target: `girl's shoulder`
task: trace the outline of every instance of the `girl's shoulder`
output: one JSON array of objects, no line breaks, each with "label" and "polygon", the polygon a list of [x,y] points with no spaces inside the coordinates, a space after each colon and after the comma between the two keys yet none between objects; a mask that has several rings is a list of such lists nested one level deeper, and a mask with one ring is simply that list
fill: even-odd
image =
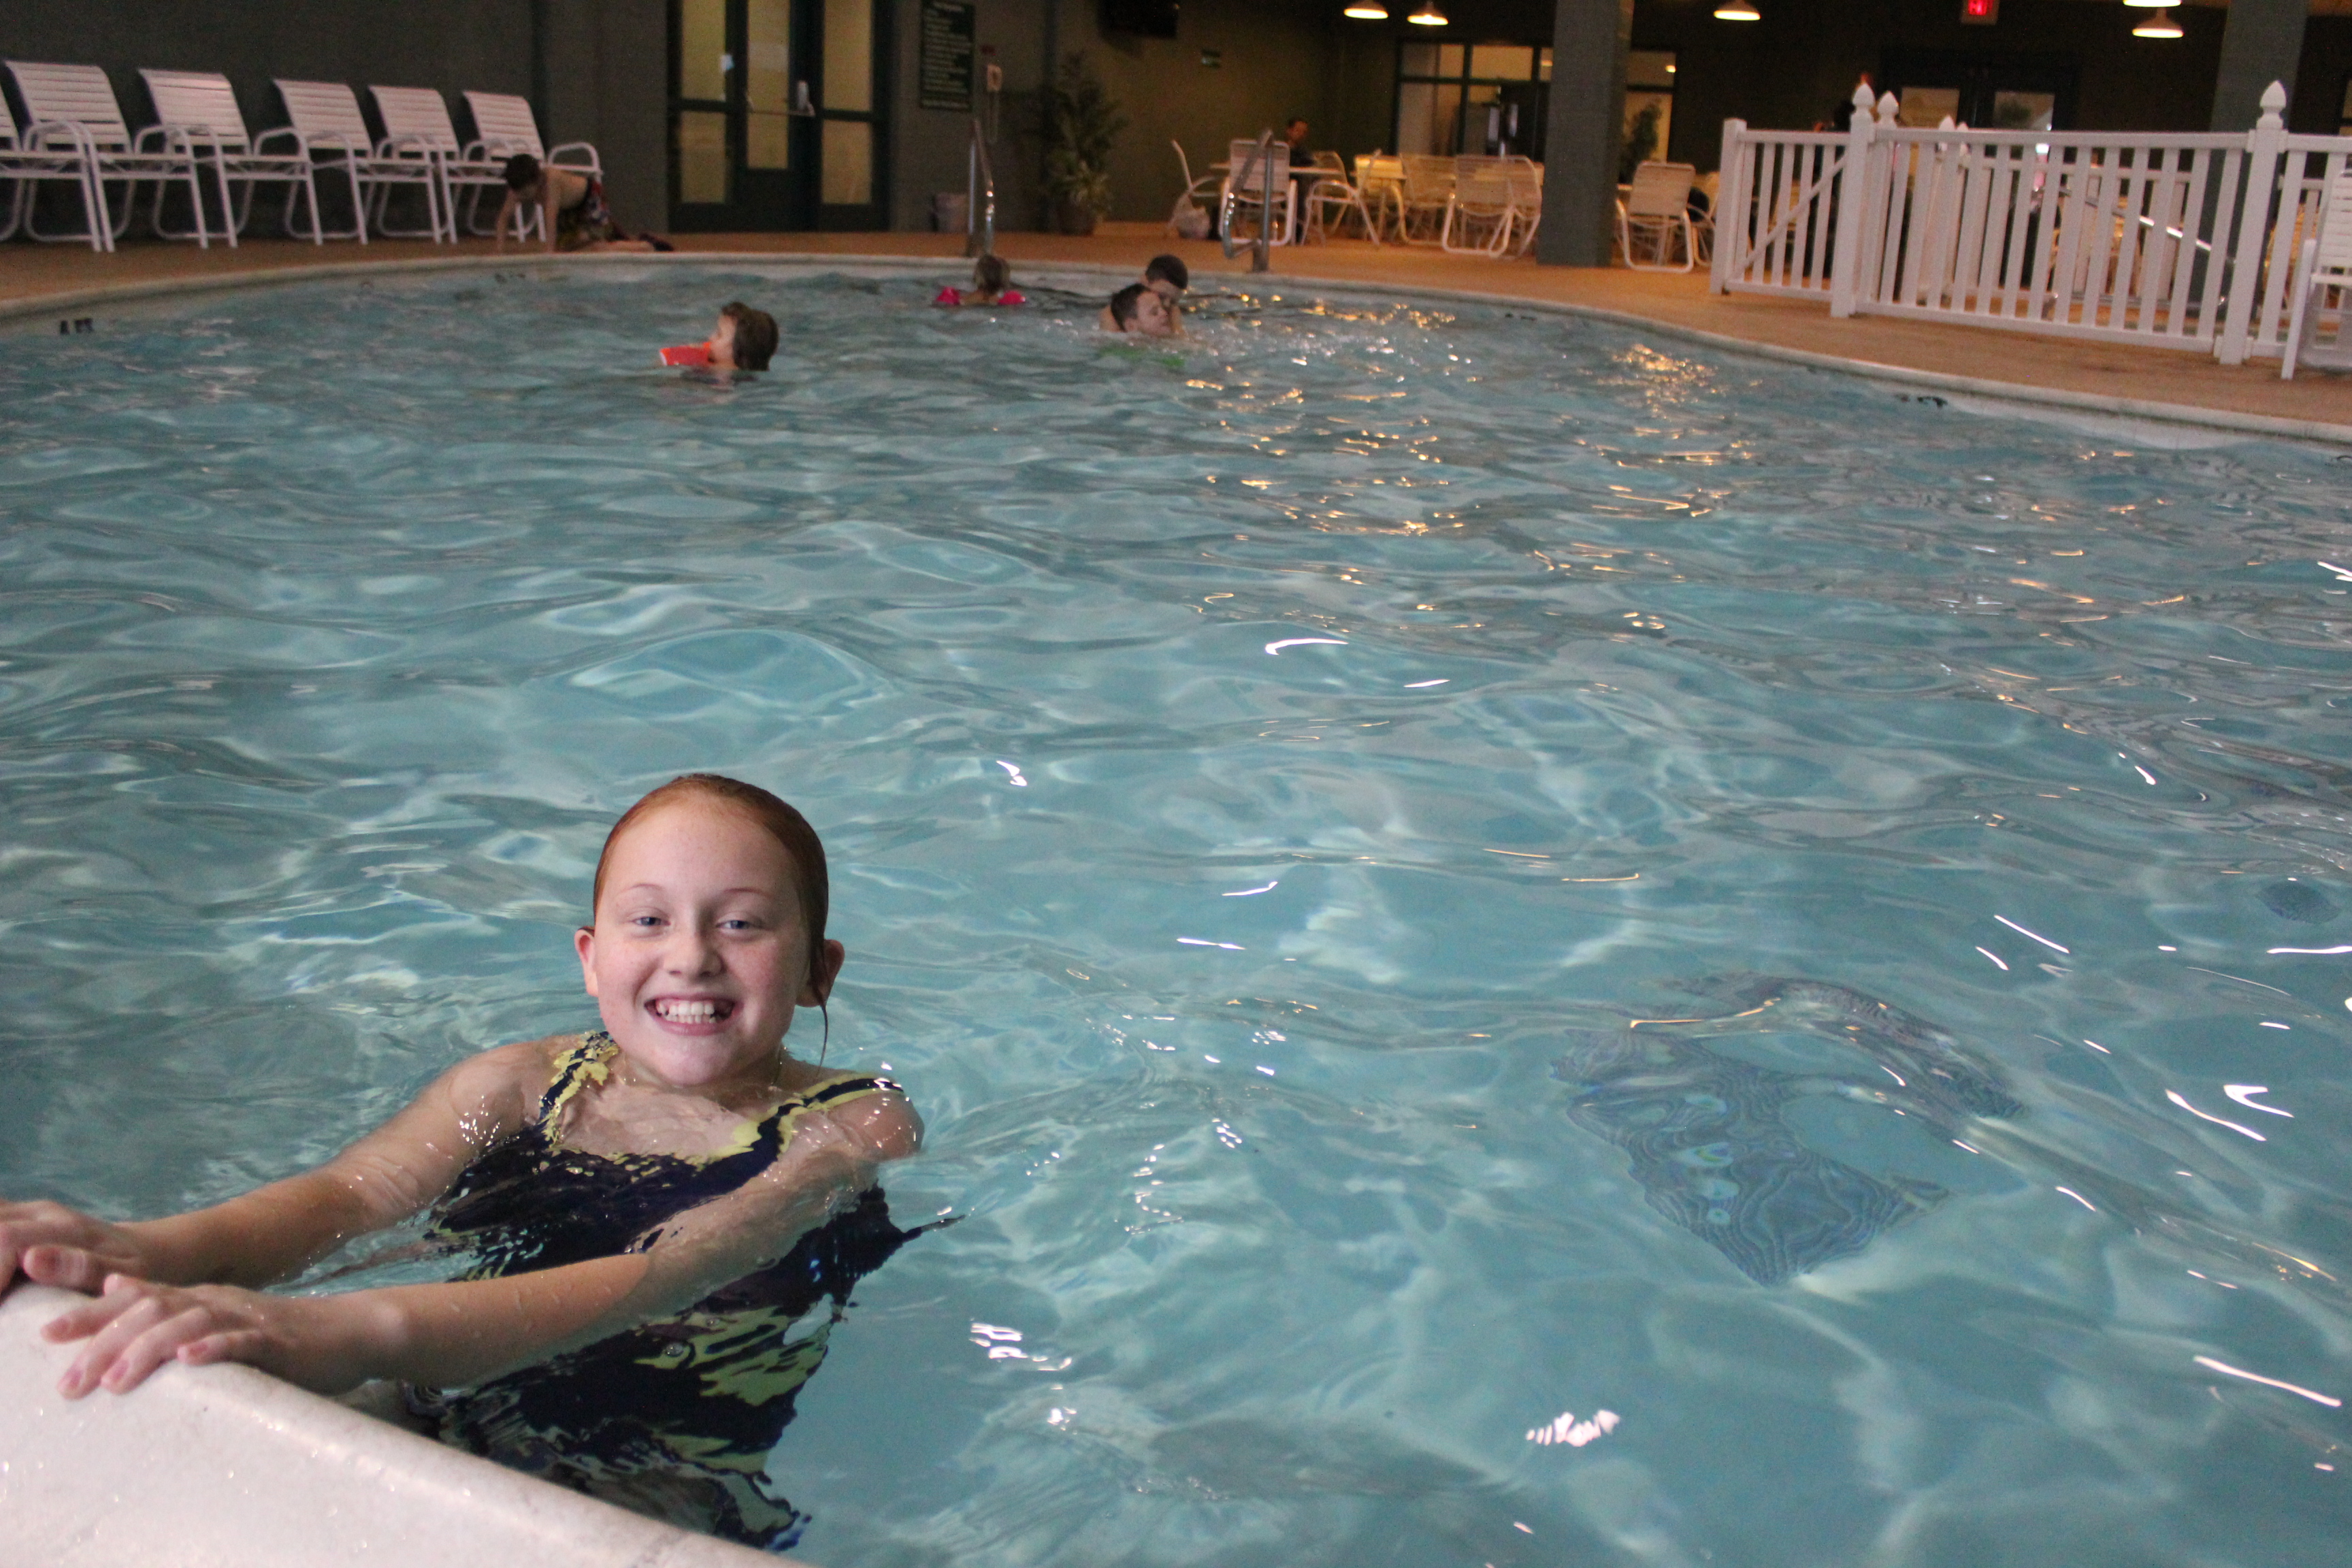
[{"label": "girl's shoulder", "polygon": [[900,1085],[887,1077],[849,1069],[826,1070],[795,1063],[804,1070],[782,1086],[787,1097],[783,1110],[787,1115],[818,1112],[874,1147],[882,1158],[897,1158],[919,1150],[924,1127]]}]

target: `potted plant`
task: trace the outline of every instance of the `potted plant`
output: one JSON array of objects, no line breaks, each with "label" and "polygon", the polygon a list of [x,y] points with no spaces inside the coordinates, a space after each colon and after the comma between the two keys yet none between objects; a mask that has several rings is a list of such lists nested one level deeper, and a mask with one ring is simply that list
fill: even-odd
[{"label": "potted plant", "polygon": [[1044,191],[1060,231],[1075,235],[1090,235],[1111,205],[1108,163],[1112,145],[1128,122],[1079,52],[1074,50],[1066,57],[1046,96],[1046,142]]}]

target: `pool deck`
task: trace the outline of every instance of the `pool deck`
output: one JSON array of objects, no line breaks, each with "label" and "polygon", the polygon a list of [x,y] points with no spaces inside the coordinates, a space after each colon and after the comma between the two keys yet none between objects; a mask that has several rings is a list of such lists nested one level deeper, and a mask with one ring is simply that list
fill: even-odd
[{"label": "pool deck", "polygon": [[[2282,382],[2274,360],[2225,367],[2206,353],[2092,342],[1953,324],[1872,316],[1833,321],[1819,301],[1707,293],[1705,274],[1636,273],[1623,268],[1570,268],[1445,255],[1427,247],[1402,247],[1345,240],[1273,253],[1273,278],[1456,290],[1574,307],[1794,357],[1843,360],[1910,378],[1936,378],[1971,392],[2002,391],[2084,408],[2262,427],[2352,444],[2352,377],[2312,371]],[[62,304],[93,291],[248,273],[489,255],[488,240],[446,247],[415,240],[315,246],[283,239],[248,239],[235,249],[134,241],[108,256],[76,246],[0,245],[0,309],[15,312],[51,298]],[[998,249],[1014,266],[1076,263],[1139,268],[1151,254],[1171,249],[1202,277],[1247,276],[1247,253],[1228,261],[1216,243],[1171,240],[1156,225],[1114,223],[1089,237],[1004,232]],[[857,233],[678,236],[684,253],[937,257],[944,269],[961,269],[961,236]]]}]

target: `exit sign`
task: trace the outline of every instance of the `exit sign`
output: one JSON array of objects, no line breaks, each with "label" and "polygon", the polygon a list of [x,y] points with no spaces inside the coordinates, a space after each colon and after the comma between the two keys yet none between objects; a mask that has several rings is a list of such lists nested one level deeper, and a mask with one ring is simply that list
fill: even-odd
[{"label": "exit sign", "polygon": [[2000,0],[1962,0],[1960,21],[1965,25],[1992,25],[1997,23]]}]

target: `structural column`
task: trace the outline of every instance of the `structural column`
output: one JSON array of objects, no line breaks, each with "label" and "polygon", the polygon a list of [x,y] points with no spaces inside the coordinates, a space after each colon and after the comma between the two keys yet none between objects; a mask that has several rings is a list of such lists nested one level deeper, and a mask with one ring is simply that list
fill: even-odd
[{"label": "structural column", "polygon": [[2210,129],[2215,132],[2241,132],[2252,129],[2261,111],[2260,98],[2273,79],[2283,83],[2292,101],[2309,0],[2231,0],[2221,48]]},{"label": "structural column", "polygon": [[1633,0],[1555,0],[1551,81],[1549,86],[1542,220],[1537,245],[1538,259],[1545,264],[1597,267],[1609,264],[1623,114],[1625,59],[1631,35]]}]

